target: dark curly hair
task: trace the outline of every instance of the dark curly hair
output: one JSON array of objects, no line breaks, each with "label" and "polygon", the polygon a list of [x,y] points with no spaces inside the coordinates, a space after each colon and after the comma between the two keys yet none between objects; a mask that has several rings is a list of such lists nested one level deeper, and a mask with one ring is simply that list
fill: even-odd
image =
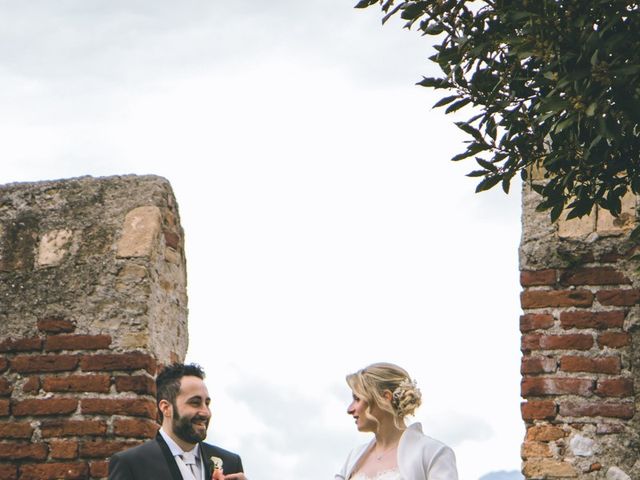
[{"label": "dark curly hair", "polygon": [[[165,367],[156,378],[156,397],[157,405],[162,399],[166,400],[175,406],[175,402],[180,390],[181,381],[184,376],[194,376],[204,380],[205,376],[204,370],[197,364],[187,364],[175,363]],[[160,421],[162,421],[162,412],[159,410]]]}]

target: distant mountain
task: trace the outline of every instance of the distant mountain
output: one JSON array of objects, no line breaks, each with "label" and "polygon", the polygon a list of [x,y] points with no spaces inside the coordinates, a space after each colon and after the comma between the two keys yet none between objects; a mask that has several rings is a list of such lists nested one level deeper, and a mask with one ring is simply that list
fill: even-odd
[{"label": "distant mountain", "polygon": [[524,476],[522,475],[520,471],[512,470],[514,471],[501,471],[491,472],[486,474],[479,478],[479,480],[524,480]]}]

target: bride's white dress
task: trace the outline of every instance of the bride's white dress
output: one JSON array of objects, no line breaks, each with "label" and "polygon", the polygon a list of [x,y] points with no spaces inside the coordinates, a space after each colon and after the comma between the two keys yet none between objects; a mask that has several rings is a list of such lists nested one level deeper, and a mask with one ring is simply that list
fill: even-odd
[{"label": "bride's white dress", "polygon": [[399,469],[397,467],[392,469],[382,471],[378,473],[372,477],[370,477],[360,472],[350,478],[350,480],[402,480],[402,477],[400,475]]}]

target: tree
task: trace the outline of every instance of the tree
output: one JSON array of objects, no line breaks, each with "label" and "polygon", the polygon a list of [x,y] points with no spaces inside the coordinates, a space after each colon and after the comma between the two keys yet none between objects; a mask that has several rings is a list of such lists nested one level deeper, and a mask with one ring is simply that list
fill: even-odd
[{"label": "tree", "polygon": [[621,198],[629,191],[640,194],[640,1],[617,0],[360,0],[355,8],[366,8],[379,3],[384,14],[383,23],[397,14],[406,21],[405,27],[433,37],[436,54],[429,58],[438,65],[442,75],[438,77],[424,77],[417,85],[448,91],[433,107],[446,107],[446,114],[468,107],[469,119],[455,123],[468,137],[465,150],[451,159],[456,161],[473,157],[480,167],[467,175],[481,179],[475,191],[487,190],[499,184],[508,193],[511,180],[518,174],[527,181],[531,169],[543,167],[546,182],[531,185],[542,197],[538,210],[549,210],[553,221],[567,208],[569,218],[584,216],[596,205],[616,215],[621,212]]}]

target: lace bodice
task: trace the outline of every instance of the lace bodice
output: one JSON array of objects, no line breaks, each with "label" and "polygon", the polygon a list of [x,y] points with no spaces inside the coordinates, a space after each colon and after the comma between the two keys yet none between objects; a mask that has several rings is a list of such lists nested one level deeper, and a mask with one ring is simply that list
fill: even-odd
[{"label": "lace bodice", "polygon": [[402,480],[399,470],[396,466],[396,468],[385,470],[378,473],[372,477],[370,477],[360,472],[350,478],[350,480]]}]

